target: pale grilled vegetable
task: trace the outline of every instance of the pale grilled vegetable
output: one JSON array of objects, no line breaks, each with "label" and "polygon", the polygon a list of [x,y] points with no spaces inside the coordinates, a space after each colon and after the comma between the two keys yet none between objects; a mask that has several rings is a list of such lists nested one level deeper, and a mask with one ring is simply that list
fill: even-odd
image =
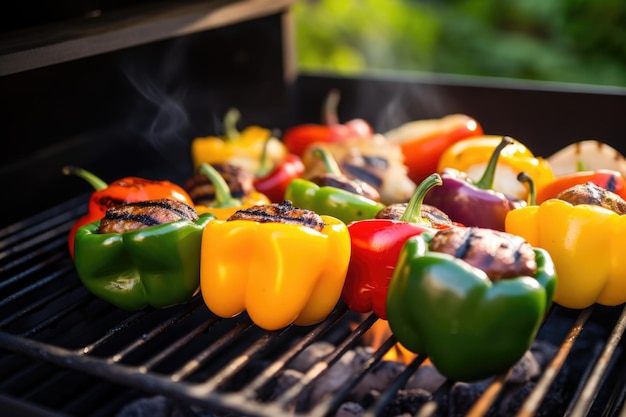
[{"label": "pale grilled vegetable", "polygon": [[346,177],[361,180],[373,186],[380,193],[380,201],[385,204],[402,203],[408,201],[416,188],[416,184],[408,177],[408,170],[404,162],[404,157],[399,145],[390,142],[383,135],[376,135],[366,139],[347,139],[340,142],[332,143],[316,144],[307,148],[303,156],[303,161],[306,168],[303,178],[308,179],[319,175],[327,170],[322,160],[313,156],[312,151],[317,147],[321,147],[329,152],[337,162],[341,171]]},{"label": "pale grilled vegetable", "polygon": [[593,171],[601,169],[607,169],[619,171],[626,176],[626,158],[618,150],[603,142],[595,140],[585,140],[573,143],[563,148],[547,158],[548,161],[556,177],[580,171]]}]

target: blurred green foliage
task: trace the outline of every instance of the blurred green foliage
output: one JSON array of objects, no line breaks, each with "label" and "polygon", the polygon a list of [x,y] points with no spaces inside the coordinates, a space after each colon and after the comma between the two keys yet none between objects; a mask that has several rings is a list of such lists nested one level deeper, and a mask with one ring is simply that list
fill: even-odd
[{"label": "blurred green foliage", "polygon": [[370,70],[393,70],[475,75],[619,86],[626,86],[626,0],[498,0],[494,1],[476,0],[299,0],[294,7],[298,61],[300,69],[308,71],[330,71],[340,73],[359,73]]}]

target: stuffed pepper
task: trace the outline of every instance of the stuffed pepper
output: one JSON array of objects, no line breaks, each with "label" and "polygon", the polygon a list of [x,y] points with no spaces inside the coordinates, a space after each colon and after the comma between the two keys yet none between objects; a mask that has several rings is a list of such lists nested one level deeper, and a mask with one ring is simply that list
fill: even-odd
[{"label": "stuffed pepper", "polygon": [[177,200],[193,205],[193,200],[183,188],[167,180],[152,180],[136,177],[125,177],[108,184],[91,172],[75,166],[65,166],[62,170],[63,174],[77,176],[88,182],[95,190],[90,197],[87,214],[78,219],[71,228],[68,239],[69,254],[74,257],[74,242],[76,231],[82,226],[103,218],[107,210],[112,207],[133,202],[169,198]]},{"label": "stuffed pepper", "polygon": [[454,225],[444,213],[434,207],[421,204],[423,199],[429,189],[442,184],[439,174],[433,174],[418,185],[415,193],[408,204],[398,204],[387,207],[377,214],[375,218],[352,222],[348,225],[351,241],[351,257],[346,279],[342,293],[342,299],[351,310],[361,313],[373,312],[381,319],[387,319],[386,302],[388,286],[402,246],[408,238],[426,232],[434,232],[438,229],[450,227]]},{"label": "stuffed pepper", "polygon": [[83,226],[76,233],[74,263],[80,280],[88,290],[98,297],[118,307],[129,310],[138,310],[148,306],[162,308],[189,300],[199,290],[200,256],[200,247],[203,229],[215,217],[208,213],[199,216],[193,207],[177,200],[161,199],[126,204],[110,208],[102,219]]},{"label": "stuffed pepper", "polygon": [[532,244],[545,248],[553,258],[560,279],[555,296],[555,302],[567,308],[580,309],[588,307],[596,303],[608,306],[614,306],[626,302],[626,258],[624,254],[624,242],[626,238],[626,202],[619,196],[590,182],[574,186],[560,193],[556,197],[539,204],[533,204],[507,213],[505,230],[523,237]]},{"label": "stuffed pepper", "polygon": [[213,164],[227,162],[241,167],[251,172],[256,172],[259,168],[261,157],[264,151],[267,159],[272,166],[278,165],[285,157],[287,153],[285,145],[278,138],[274,137],[271,130],[260,126],[250,125],[239,132],[237,124],[242,114],[236,109],[232,108],[227,111],[224,120],[224,134],[220,136],[211,136],[195,138],[191,144],[191,154],[194,167],[198,167],[201,163]]},{"label": "stuffed pepper", "polygon": [[350,255],[350,238],[346,226],[340,220],[295,207],[288,201],[257,206],[239,211],[225,221],[217,220],[210,222],[205,229],[202,237],[201,292],[208,309],[220,317],[234,317],[246,311],[253,322],[267,330],[275,330],[291,325],[311,325],[323,320],[333,309],[338,301],[344,283]]},{"label": "stuffed pepper", "polygon": [[552,301],[557,278],[550,255],[543,249],[533,247],[521,237],[490,229],[457,227],[441,230],[432,235],[427,233],[409,238],[403,248],[391,279],[387,299],[388,323],[396,339],[410,351],[428,356],[435,367],[446,377],[460,381],[475,381],[505,372],[521,358],[530,346]]}]

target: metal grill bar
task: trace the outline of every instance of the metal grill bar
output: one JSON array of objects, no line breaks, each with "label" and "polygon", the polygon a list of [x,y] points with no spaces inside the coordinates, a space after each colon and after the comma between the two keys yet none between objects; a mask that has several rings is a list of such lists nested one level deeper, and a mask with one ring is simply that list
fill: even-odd
[{"label": "metal grill bar", "polygon": [[404,386],[409,379],[417,370],[420,365],[425,361],[426,357],[424,356],[417,356],[382,395],[380,401],[378,401],[372,409],[367,411],[366,415],[374,417],[381,414],[386,406],[393,398],[399,389]]},{"label": "metal grill bar", "polygon": [[472,407],[468,412],[467,417],[479,417],[485,415],[496,400],[501,391],[505,385],[511,373],[511,369],[508,372],[498,375],[486,390],[484,394],[480,398]]},{"label": "metal grill bar", "polygon": [[528,399],[523,405],[516,417],[529,417],[534,415],[537,411],[544,397],[565,361],[570,351],[581,332],[584,325],[590,317],[593,308],[587,308],[581,312],[574,326],[572,327],[565,340],[560,347],[557,353],[544,373],[538,384],[536,389],[532,392]]},{"label": "metal grill bar", "polygon": [[281,370],[298,354],[301,352],[314,341],[320,338],[321,335],[328,330],[330,326],[336,324],[339,319],[346,313],[346,309],[339,308],[333,312],[327,319],[304,336],[290,349],[266,368],[259,376],[244,388],[241,393],[244,397],[250,400],[254,400],[262,387],[267,385],[271,379],[276,377]]},{"label": "metal grill bar", "polygon": [[352,346],[357,342],[358,338],[362,336],[372,325],[378,319],[374,315],[370,315],[363,321],[359,325],[330,355],[323,360],[318,362],[295,384],[280,397],[276,401],[284,407],[294,402],[299,395],[317,378],[323,374],[334,363]]},{"label": "metal grill bar", "polygon": [[[228,333],[213,343],[198,355],[189,361],[180,369],[173,374],[171,378],[174,381],[179,381],[186,377],[199,368],[202,364],[207,362],[214,355],[226,348],[230,344],[237,340],[247,329],[251,328],[252,324],[248,319],[247,321],[239,323]],[[212,389],[216,382],[207,381],[208,391]]]},{"label": "metal grill bar", "polygon": [[[168,346],[158,354],[155,355],[150,359],[145,362],[139,368],[141,372],[146,372],[153,368],[157,364],[161,362],[181,349],[188,343],[195,338],[212,327],[219,320],[215,317],[212,317],[173,343]],[[172,380],[176,380],[174,376],[172,376]]]},{"label": "metal grill bar", "polygon": [[593,370],[575,406],[570,415],[572,417],[582,417],[588,412],[597,393],[602,380],[605,376],[610,362],[614,360],[615,356],[614,354],[623,335],[626,328],[626,307],[623,308],[622,313],[609,338],[600,357],[597,361]]},{"label": "metal grill bar", "polygon": [[136,339],[124,348],[110,358],[110,362],[120,362],[127,356],[168,329],[180,321],[185,319],[201,306],[201,304],[197,302],[189,305],[186,309],[154,326],[152,330],[146,333],[144,332],[141,337]]},{"label": "metal grill bar", "polygon": [[332,397],[320,403],[309,413],[314,416],[323,416],[337,409],[349,394],[376,364],[380,362],[383,357],[396,343],[395,338],[389,337],[372,356],[369,360],[365,361],[361,367],[348,384],[347,384]]}]

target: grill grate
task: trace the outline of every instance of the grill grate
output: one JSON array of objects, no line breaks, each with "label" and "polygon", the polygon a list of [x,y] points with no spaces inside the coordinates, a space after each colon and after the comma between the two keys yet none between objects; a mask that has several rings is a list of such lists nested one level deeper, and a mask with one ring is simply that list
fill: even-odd
[{"label": "grill grate", "polygon": [[[394,346],[394,337],[387,338],[337,392],[306,409],[295,408],[298,401],[346,352],[363,343],[363,336],[377,321],[376,317],[355,315],[341,305],[322,323],[307,328],[291,327],[275,332],[266,332],[253,325],[245,314],[233,319],[221,319],[210,314],[199,296],[186,304],[161,310],[147,309],[137,312],[126,312],[115,308],[92,296],[80,285],[66,247],[67,233],[76,218],[84,213],[88,196],[80,196],[30,218],[0,230],[0,375],[1,402],[16,401],[26,404],[43,404],[46,408],[72,414],[84,414],[87,407],[98,404],[89,415],[114,415],[120,407],[141,396],[159,394],[190,406],[222,412],[235,412],[252,416],[304,415],[317,416],[333,415],[342,404],[350,400],[352,392]],[[540,415],[547,396],[557,380],[566,379],[566,386],[573,388],[560,413],[570,416],[626,416],[626,364],[623,335],[626,327],[626,308],[595,306],[579,312],[554,306],[537,337],[555,341],[556,353],[517,411],[519,416]],[[292,385],[278,394],[272,394],[278,378],[293,359],[307,347],[318,341],[332,342],[334,350],[315,364]],[[365,415],[387,415],[389,405],[427,358],[417,356],[371,404],[365,404]],[[508,374],[494,377],[470,408],[468,416],[481,416],[493,413],[508,382]],[[437,415],[447,412],[443,406],[455,382],[446,381],[416,415]],[[81,386],[81,394],[77,396],[70,386]]]}]

